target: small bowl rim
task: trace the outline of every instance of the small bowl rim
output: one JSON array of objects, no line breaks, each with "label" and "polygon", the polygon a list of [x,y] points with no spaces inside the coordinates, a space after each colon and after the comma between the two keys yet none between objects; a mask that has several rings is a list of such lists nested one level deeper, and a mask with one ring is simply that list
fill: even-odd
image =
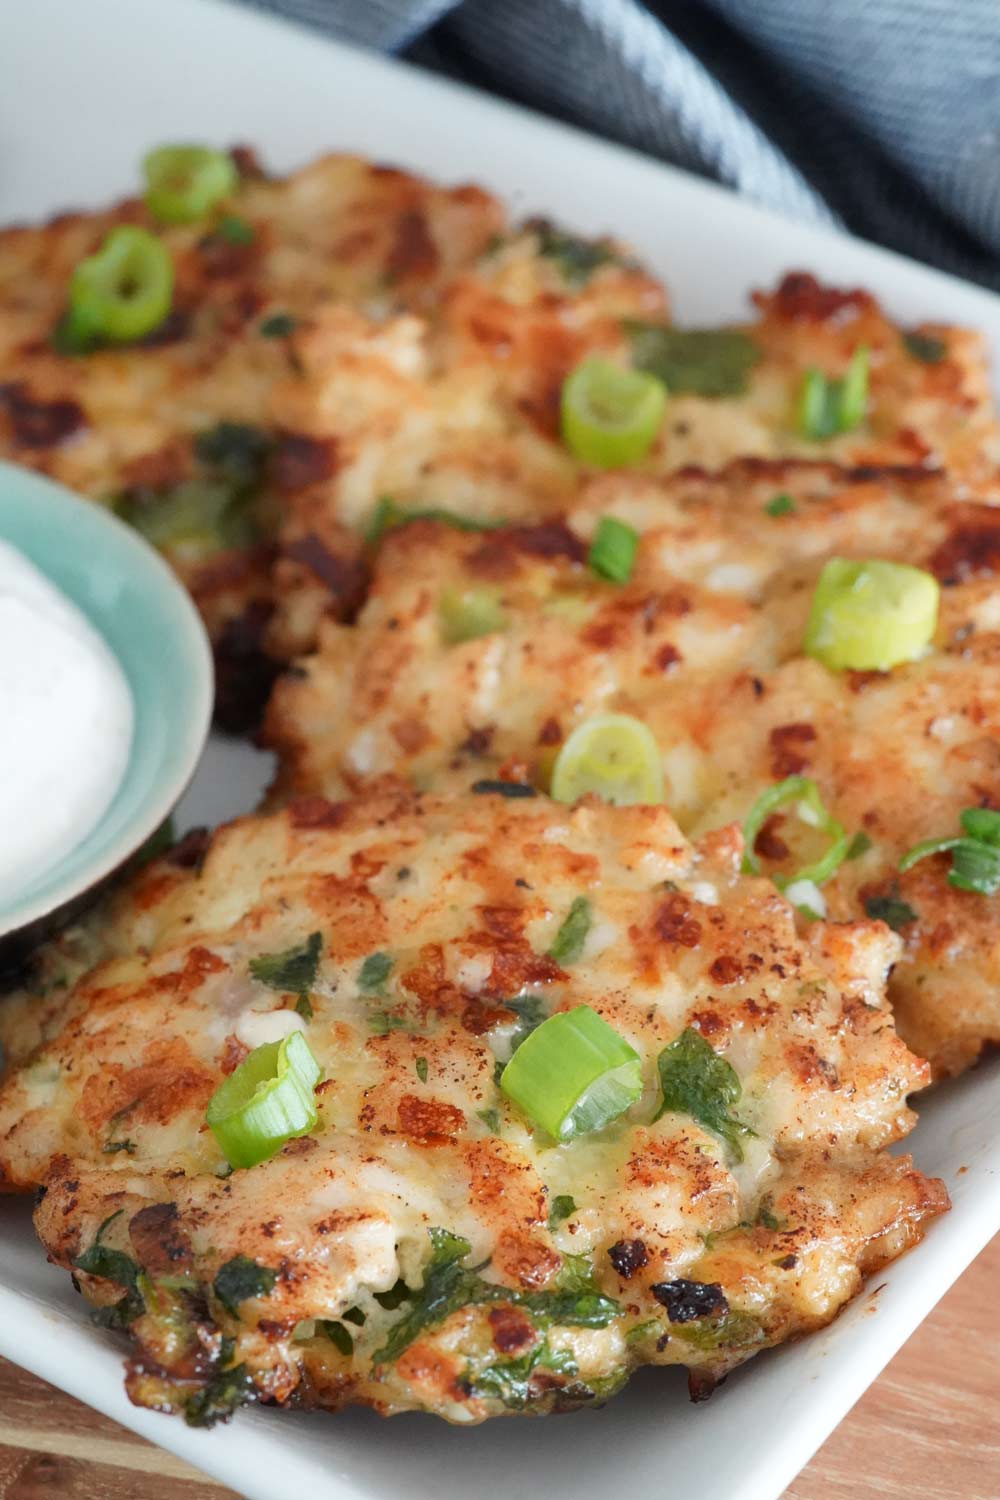
[{"label": "small bowl rim", "polygon": [[[60,880],[59,869],[100,827],[121,792],[125,775],[101,821],[38,878],[46,882],[35,898],[18,901],[7,911],[0,908],[0,941],[5,942],[34,925],[56,917],[64,906],[73,911],[127,862],[165,821],[184,793],[198,767],[211,727],[215,693],[213,652],[201,617],[189,594],[166,561],[147,541],[106,507],[33,470],[0,459],[0,493],[6,483],[36,491],[37,503],[51,507],[57,526],[60,516],[77,517],[85,507],[89,514],[88,526],[107,527],[120,549],[169,601],[179,626],[178,647],[189,656],[194,669],[189,678],[190,692],[169,773],[153,781],[135,814],[112,843],[73,877]],[[124,670],[120,657],[83,600],[70,600],[98,632]],[[30,559],[56,588],[61,588],[35,557]],[[6,532],[0,515],[0,540],[19,546]],[[131,765],[136,746],[134,738],[127,765]]]}]

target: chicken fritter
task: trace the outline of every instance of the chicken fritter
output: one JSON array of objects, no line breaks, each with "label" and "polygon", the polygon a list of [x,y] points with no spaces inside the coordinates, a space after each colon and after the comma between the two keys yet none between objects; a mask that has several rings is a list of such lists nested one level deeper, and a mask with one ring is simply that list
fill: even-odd
[{"label": "chicken fritter", "polygon": [[[442,508],[469,522],[503,519],[533,522],[564,510],[591,471],[577,463],[560,439],[560,393],[567,375],[585,356],[600,355],[622,364],[636,363],[662,377],[670,394],[660,434],[638,468],[660,476],[693,465],[715,470],[738,458],[813,458],[851,465],[897,465],[948,470],[960,481],[992,482],[1000,459],[1000,436],[988,382],[984,340],[976,333],[931,323],[907,333],[891,322],[871,294],[822,286],[808,273],[789,273],[773,292],[755,294],[757,319],[740,327],[690,331],[667,325],[661,292],[619,249],[607,244],[602,259],[594,245],[536,227],[502,240],[444,288],[434,320],[405,319],[374,329],[337,313],[311,335],[303,358],[308,378],[291,380],[273,393],[278,424],[337,447],[338,465],[287,498],[283,559],[278,565],[280,608],[270,636],[272,651],[284,659],[309,648],[323,612],[338,611],[354,584],[358,547],[388,502],[395,512]],[[849,430],[814,439],[803,435],[800,393],[811,369],[842,380],[858,350],[868,350],[869,376],[863,417]],[[553,246],[577,246],[574,257],[552,253]]]},{"label": "chicken fritter", "polygon": [[[965,808],[1000,808],[1000,581],[1000,509],[966,499],[949,480],[917,471],[839,471],[832,466],[743,462],[716,476],[690,470],[666,482],[617,474],[593,482],[566,521],[473,534],[427,521],[390,533],[379,552],[370,597],[353,630],[326,624],[318,650],[277,686],[267,729],[282,761],[276,797],[355,789],[390,771],[424,789],[463,789],[478,777],[504,775],[546,786],[557,753],[575,726],[601,710],[632,714],[651,727],[661,751],[667,802],[686,832],[697,834],[747,817],[760,795],[792,774],[814,778],[828,812],[870,846],[840,868],[823,890],[831,916],[887,916],[903,933],[906,949],[889,985],[902,1036],[941,1075],[969,1065],[986,1041],[1000,1040],[1000,916],[995,898],[953,888],[946,854],[899,873],[900,858],[921,840],[954,834]],[[818,575],[830,556],[878,557],[915,563],[938,576],[943,594],[934,646],[921,658],[884,673],[835,672],[803,653],[804,629]],[[606,582],[587,567],[587,548],[600,516],[630,523],[642,536],[632,576],[624,586]],[[808,863],[809,832],[787,806],[767,822],[760,848],[764,868],[782,878]]]},{"label": "chicken fritter", "polygon": [[[128,200],[104,212],[64,214],[42,227],[13,227],[0,232],[0,456],[43,471],[82,494],[115,506],[166,553],[196,597],[234,681],[222,683],[238,719],[240,698],[255,686],[238,675],[255,669],[271,600],[270,569],[284,486],[302,472],[302,452],[268,421],[269,392],[295,368],[295,332],[331,300],[358,307],[373,319],[432,305],[442,284],[483,249],[504,224],[497,200],[475,187],[440,189],[411,175],[348,156],[327,156],[286,178],[265,177],[251,151],[232,153],[240,174],[237,191],[201,223],[165,226],[153,220],[141,200]],[[137,344],[70,353],[60,346],[59,329],[74,268],[101,245],[109,231],[128,223],[157,233],[169,249],[175,276],[173,304],[165,322]],[[309,454],[314,471],[323,454]]]},{"label": "chicken fritter", "polygon": [[[978,481],[995,469],[1000,449],[979,335],[932,323],[904,333],[865,291],[826,288],[804,272],[788,275],[774,292],[756,294],[758,317],[747,326],[699,331],[671,327],[665,291],[624,246],[611,239],[584,240],[539,219],[511,229],[497,200],[475,187],[444,188],[349,156],[328,156],[284,179],[266,178],[250,152],[241,149],[239,188],[199,224],[162,226],[134,199],[103,213],[67,214],[42,227],[0,232],[0,455],[30,465],[119,510],[166,553],[194,594],[210,627],[220,663],[220,720],[231,728],[251,723],[279,662],[310,648],[323,614],[351,615],[365,592],[364,542],[387,496],[398,507],[446,507],[475,518],[538,519],[565,508],[584,474],[559,437],[560,391],[573,366],[592,354],[653,370],[671,391],[665,422],[644,467],[660,474],[693,462],[714,468],[737,456],[824,455],[843,463],[917,463]],[[123,223],[154,230],[169,249],[177,283],[171,312],[161,326],[134,345],[67,353],[58,335],[73,269]],[[803,382],[811,368],[837,382],[861,349],[870,361],[869,397],[852,428],[817,440],[804,436],[799,412]]]},{"label": "chicken fritter", "polygon": [[[505,796],[489,787],[447,800],[388,790],[342,804],[315,798],[223,828],[197,862],[162,859],[42,958],[49,985],[44,1042],[0,1088],[0,1173],[8,1188],[42,1187],[35,1223],[52,1259],[75,1274],[103,1323],[131,1333],[127,1385],[133,1400],[207,1423],[254,1399],[333,1408],[359,1401],[387,1414],[416,1407],[464,1424],[509,1412],[542,1412],[606,1399],[639,1363],[686,1365],[696,1395],[758,1350],[828,1322],[874,1270],[913,1244],[948,1201],[943,1187],[884,1149],[912,1126],[905,1098],[927,1075],[895,1035],[882,988],[901,941],[877,921],[796,930],[795,913],[769,881],[740,876],[741,837],[734,826],[690,847],[665,808],[562,807],[540,796]],[[589,1004],[642,1058],[643,1095],[612,1124],[557,1145],[497,1088],[499,1068],[546,1017]],[[318,1124],[258,1166],[230,1171],[205,1118],[211,1095],[253,1048],[300,1031],[319,1064]],[[0,1016],[16,1051],[22,1006],[16,999]]]}]

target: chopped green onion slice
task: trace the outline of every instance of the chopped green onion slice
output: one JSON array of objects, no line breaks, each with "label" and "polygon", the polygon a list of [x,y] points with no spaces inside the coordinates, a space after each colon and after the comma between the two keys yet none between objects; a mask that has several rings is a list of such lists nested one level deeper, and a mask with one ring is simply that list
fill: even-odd
[{"label": "chopped green onion slice", "polygon": [[1000,812],[986,808],[970,808],[963,811],[960,816],[960,823],[965,833],[974,840],[993,846],[1000,846]]},{"label": "chopped green onion slice", "polygon": [[588,555],[588,567],[599,576],[616,583],[626,583],[631,576],[640,537],[632,527],[611,516],[605,516],[599,522]]},{"label": "chopped green onion slice", "polygon": [[958,889],[990,896],[1000,890],[1000,813],[991,809],[971,808],[963,811],[959,817],[963,835],[922,841],[908,851],[898,866],[903,874],[923,858],[942,852],[951,851],[952,867],[948,877],[949,884]]},{"label": "chopped green onion slice", "polygon": [[547,1019],[520,1044],[501,1075],[500,1088],[538,1126],[559,1141],[602,1129],[632,1105],[642,1093],[641,1060],[635,1050],[589,1006],[582,1005]]},{"label": "chopped green onion slice", "polygon": [[602,358],[592,358],[585,361],[572,372],[563,385],[561,402],[562,434],[567,447],[580,461],[599,467],[610,468],[639,462],[650,449],[660,428],[666,404],[667,388],[654,376],[641,371],[623,369]]},{"label": "chopped green onion slice", "polygon": [[859,346],[853,354],[846,373],[840,384],[838,414],[838,429],[844,432],[853,430],[863,421],[867,407],[869,378],[869,352],[866,346]]},{"label": "chopped green onion slice", "polygon": [[116,513],[139,531],[157,548],[182,548],[191,553],[209,553],[222,547],[243,545],[253,540],[254,530],[246,496],[241,496],[231,483],[204,479],[184,480],[164,492],[140,491],[127,494],[116,503]]},{"label": "chopped green onion slice", "polygon": [[192,223],[204,218],[216,205],[235,191],[239,178],[235,163],[227,153],[196,145],[162,146],[149,153],[143,160],[143,172],[147,183],[145,203],[153,217],[165,224]]},{"label": "chopped green onion slice", "polygon": [[816,587],[805,632],[804,650],[833,670],[888,670],[901,663],[915,660],[929,644],[936,628],[940,590],[937,580],[929,573],[909,565],[882,560],[858,560],[834,557],[825,564]]},{"label": "chopped green onion slice", "polygon": [[100,342],[127,343],[143,337],[159,326],[170,311],[175,274],[169,251],[157,237],[144,229],[127,225],[111,230],[99,251],[78,263],[70,281],[67,331],[79,348]]},{"label": "chopped green onion slice", "polygon": [[816,368],[809,369],[804,376],[799,398],[798,425],[803,436],[814,441],[822,441],[838,433],[852,431],[864,418],[868,399],[869,353],[866,347],[860,345],[853,354],[846,373],[842,378],[828,377]]},{"label": "chopped green onion slice", "polygon": [[440,507],[404,507],[388,496],[382,496],[378,501],[366,531],[365,540],[372,544],[379,542],[386,531],[413,522],[425,520],[439,522],[464,532],[484,532],[503,528],[507,523],[502,520],[471,517]]},{"label": "chopped green onion slice", "polygon": [[574,730],[558,752],[552,771],[550,792],[554,800],[572,803],[589,791],[615,805],[658,804],[664,800],[664,784],[659,746],[649,728],[638,719],[623,714],[603,713],[587,719]]},{"label": "chopped green onion slice", "polygon": [[778,493],[764,507],[766,513],[773,518],[778,518],[787,514],[794,513],[797,507],[792,497],[786,493]]},{"label": "chopped green onion slice", "polygon": [[923,840],[909,850],[902,858],[899,863],[899,869],[901,873],[905,873],[917,863],[925,858],[955,849],[962,841],[960,836],[945,837]]},{"label": "chopped green onion slice", "polygon": [[207,1121],[229,1164],[235,1168],[249,1168],[272,1157],[290,1139],[308,1134],[318,1122],[313,1090],[320,1077],[320,1069],[302,1033],[298,1029],[282,1040],[257,1047],[217,1089],[208,1105]]},{"label": "chopped green onion slice", "polygon": [[446,590],[440,599],[439,610],[442,637],[446,644],[454,645],[503,630],[506,622],[504,611],[495,592],[483,589],[464,590]]},{"label": "chopped green onion slice", "polygon": [[819,859],[797,871],[791,876],[774,876],[774,882],[782,891],[804,882],[817,887],[830,878],[849,855],[854,839],[827,810],[814,780],[800,775],[792,775],[763,792],[753,805],[744,825],[744,840],[743,873],[755,874],[761,873],[760,859],[755,851],[756,840],[767,818],[780,808],[795,802],[801,820],[825,834],[830,838],[829,846]]},{"label": "chopped green onion slice", "polygon": [[820,441],[833,436],[837,429],[836,404],[835,392],[832,384],[820,370],[811,367],[803,378],[799,400],[798,425],[803,436],[814,441]]}]

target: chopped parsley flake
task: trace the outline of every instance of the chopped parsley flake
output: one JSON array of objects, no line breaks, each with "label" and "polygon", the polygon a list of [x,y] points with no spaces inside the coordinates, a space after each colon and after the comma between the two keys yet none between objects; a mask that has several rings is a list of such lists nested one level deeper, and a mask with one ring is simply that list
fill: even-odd
[{"label": "chopped parsley flake", "polygon": [[914,331],[903,334],[903,343],[908,353],[917,360],[930,364],[936,364],[945,359],[948,349],[945,341],[935,336]]},{"label": "chopped parsley flake", "polygon": [[571,1195],[557,1195],[551,1203],[548,1221],[548,1226],[551,1231],[576,1212],[577,1205]]},{"label": "chopped parsley flake", "polygon": [[254,979],[274,990],[297,995],[299,1003],[296,1007],[306,1020],[312,1017],[312,1007],[309,997],[317,978],[322,946],[322,935],[315,931],[304,943],[279,953],[261,955],[250,960],[249,969]]},{"label": "chopped parsley flake", "polygon": [[753,1135],[753,1131],[732,1114],[731,1107],[739,1101],[742,1091],[739,1077],[732,1065],[715,1051],[699,1032],[689,1027],[659,1054],[658,1067],[663,1098],[656,1119],[669,1110],[689,1115],[705,1128],[722,1137],[738,1162],[744,1158],[741,1137]]},{"label": "chopped parsley flake", "polygon": [[239,1305],[247,1299],[267,1296],[275,1285],[277,1277],[274,1271],[259,1264],[247,1256],[239,1255],[223,1264],[216,1276],[212,1287],[223,1306],[231,1315],[238,1316]]},{"label": "chopped parsley flake", "polygon": [[259,326],[259,333],[266,338],[279,338],[289,336],[295,329],[297,320],[289,314],[278,312],[263,320]]},{"label": "chopped parsley flake", "polygon": [[621,1305],[599,1291],[586,1256],[564,1256],[564,1266],[555,1289],[528,1293],[483,1280],[477,1268],[465,1268],[461,1263],[472,1249],[468,1240],[447,1230],[433,1227],[429,1232],[433,1251],[420,1289],[405,1293],[409,1306],[403,1317],[390,1329],[385,1345],[373,1355],[375,1364],[395,1361],[425,1329],[436,1326],[462,1307],[502,1302],[527,1309],[539,1330],[554,1325],[604,1328],[622,1312]]},{"label": "chopped parsley flake", "polygon": [[252,225],[245,220],[237,216],[224,216],[214,227],[212,235],[234,245],[248,245],[254,242],[255,236],[255,231]]},{"label": "chopped parsley flake", "polygon": [[747,335],[735,329],[690,330],[639,322],[628,322],[624,327],[631,340],[633,365],[654,375],[664,383],[671,394],[689,393],[709,397],[736,396],[746,391],[751,370],[761,357],[760,351]]},{"label": "chopped parsley flake", "polygon": [[474,794],[483,795],[494,794],[511,799],[526,798],[532,798],[538,795],[535,787],[525,783],[486,779],[482,779],[472,785],[471,790]]},{"label": "chopped parsley flake", "polygon": [[894,885],[889,892],[867,898],[864,903],[867,916],[874,920],[882,920],[893,930],[899,932],[906,926],[918,919],[918,914],[900,895],[898,886]]},{"label": "chopped parsley flake", "polygon": [[374,952],[366,957],[361,966],[358,977],[358,987],[364,994],[382,994],[395,962],[387,952]]},{"label": "chopped parsley flake", "polygon": [[567,916],[561,925],[554,941],[547,955],[560,965],[575,963],[581,956],[584,945],[592,923],[592,910],[590,902],[584,897],[577,897],[573,902]]}]

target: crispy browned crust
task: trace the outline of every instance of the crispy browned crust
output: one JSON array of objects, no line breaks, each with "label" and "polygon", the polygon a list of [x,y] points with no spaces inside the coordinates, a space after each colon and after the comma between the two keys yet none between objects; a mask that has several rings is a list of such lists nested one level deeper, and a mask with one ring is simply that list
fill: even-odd
[{"label": "crispy browned crust", "polygon": [[[274,798],[320,790],[357,790],[372,776],[402,773],[421,786],[462,789],[480,776],[517,773],[545,786],[556,753],[576,723],[600,709],[629,711],[648,721],[664,751],[668,801],[685,828],[700,831],[746,816],[757,795],[789,774],[813,775],[835,816],[873,841],[866,855],[845,865],[826,891],[832,913],[846,918],[881,909],[895,891],[917,914],[904,928],[905,953],[889,985],[904,1037],[941,1074],[960,1070],[1000,1035],[1000,936],[995,901],[952,889],[944,856],[899,877],[896,867],[905,850],[924,838],[954,833],[964,806],[1000,806],[1000,706],[995,665],[1000,656],[1000,513],[948,479],[916,469],[839,471],[831,465],[752,459],[714,475],[691,467],[667,481],[616,475],[594,481],[565,522],[544,533],[557,544],[540,550],[523,527],[471,536],[431,522],[409,525],[388,537],[377,558],[370,597],[354,629],[326,626],[318,651],[275,687],[265,733],[281,760]],[[889,674],[832,673],[800,653],[804,624],[816,576],[829,555],[878,555],[929,567],[943,582],[940,627],[932,653]],[[643,534],[630,583],[616,587],[593,577],[582,560],[585,540],[602,514],[617,514]],[[437,622],[443,596],[484,589],[498,601],[508,624],[502,632],[451,647]],[[786,873],[804,862],[795,817],[770,819],[758,849],[770,869]],[[789,497],[794,510],[772,518],[765,509],[777,494]]]},{"label": "crispy browned crust", "polygon": [[[546,1411],[603,1398],[639,1363],[684,1363],[703,1381],[716,1379],[760,1349],[827,1323],[871,1271],[915,1243],[948,1201],[943,1188],[883,1149],[912,1127],[905,1094],[925,1082],[926,1070],[895,1037],[882,988],[900,943],[878,922],[796,931],[793,913],[768,881],[741,877],[739,831],[729,828],[691,849],[664,808],[561,807],[541,798],[423,798],[395,787],[350,802],[302,801],[273,817],[241,819],[183,858],[160,861],[42,959],[39,982],[59,971],[70,983],[33,1016],[26,996],[0,1014],[9,1049],[42,1043],[0,1088],[0,1173],[7,1184],[45,1187],[35,1222],[48,1252],[101,1308],[122,1300],[118,1263],[77,1262],[107,1219],[100,1243],[139,1267],[138,1302],[118,1308],[135,1341],[127,1385],[133,1400],[197,1414],[228,1372],[238,1398],[335,1407],[358,1401],[386,1413],[417,1407],[466,1423],[515,1409]],[[599,1134],[553,1151],[496,1089],[495,1063],[516,1041],[517,1014],[507,1002],[529,994],[545,1012],[589,1002],[638,1049],[650,1088],[631,1114]],[[204,1125],[205,1102],[276,1012],[304,1030],[323,1071],[317,1129],[260,1166],[221,1177],[219,1149]],[[744,1133],[738,1151],[687,1113],[656,1114],[656,1056],[688,1026],[737,1068]],[[387,1309],[376,1300],[401,1277],[415,1290],[426,1272],[434,1227],[466,1236],[469,1280],[455,1302],[393,1347],[408,1304]],[[296,944],[318,931],[321,954],[305,1023],[285,996],[252,977],[250,959]],[[560,964],[548,952],[571,901],[584,892],[592,907],[591,937],[580,956]],[[582,1328],[573,1302],[549,1302],[574,1267],[611,1306]],[[220,1297],[219,1268],[242,1255],[270,1274],[229,1308]],[[546,1356],[519,1396],[483,1372],[534,1351]],[[358,978],[373,951],[390,959],[376,994]],[[321,1331],[350,1308],[351,1348]],[[551,1204],[569,1194],[576,1204],[559,1224],[550,1221]]]}]

